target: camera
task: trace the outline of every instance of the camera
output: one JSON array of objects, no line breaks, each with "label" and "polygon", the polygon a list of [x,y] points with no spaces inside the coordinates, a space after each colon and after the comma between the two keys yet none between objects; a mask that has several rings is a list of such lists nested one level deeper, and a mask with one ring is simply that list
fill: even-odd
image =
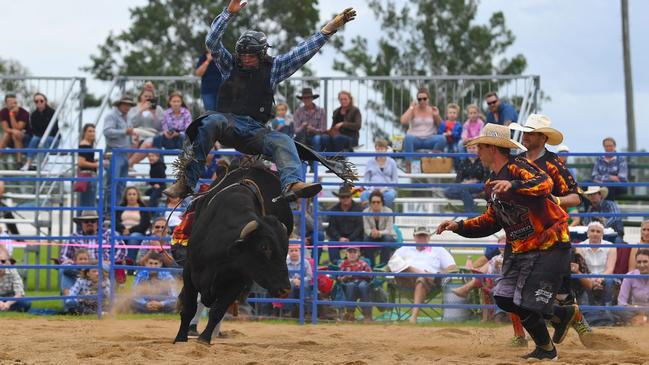
[{"label": "camera", "polygon": [[157,100],[155,99],[150,99],[148,100],[150,104],[150,109],[156,109],[157,107]]}]

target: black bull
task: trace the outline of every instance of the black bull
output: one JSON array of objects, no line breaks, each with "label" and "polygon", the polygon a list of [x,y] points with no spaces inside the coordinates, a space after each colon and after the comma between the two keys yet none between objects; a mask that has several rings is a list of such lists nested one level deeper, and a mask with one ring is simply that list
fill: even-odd
[{"label": "black bull", "polygon": [[[190,321],[197,310],[197,294],[201,294],[201,303],[210,308],[208,324],[198,340],[209,344],[214,328],[224,315],[228,307],[243,293],[250,289],[253,280],[269,291],[272,296],[279,296],[290,291],[286,261],[288,246],[288,237],[293,228],[292,211],[284,198],[272,203],[273,198],[281,194],[280,181],[275,173],[263,167],[255,166],[247,168],[239,168],[213,184],[218,186],[196,202],[196,216],[188,247],[188,256],[183,269],[184,286],[179,297],[181,305],[181,326],[174,342],[186,342]],[[240,183],[251,179],[255,184]]]}]

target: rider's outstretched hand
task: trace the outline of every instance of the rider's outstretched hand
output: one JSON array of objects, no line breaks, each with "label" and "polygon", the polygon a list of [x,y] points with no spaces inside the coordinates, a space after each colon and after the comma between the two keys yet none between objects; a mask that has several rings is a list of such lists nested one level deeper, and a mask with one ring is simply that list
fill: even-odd
[{"label": "rider's outstretched hand", "polygon": [[356,11],[351,7],[346,9],[342,12],[334,17],[331,21],[324,26],[321,30],[322,33],[328,36],[334,33],[346,23],[350,21],[355,19],[356,15]]},{"label": "rider's outstretched hand", "polygon": [[238,12],[242,9],[247,5],[247,1],[245,0],[230,0],[229,4],[227,8],[228,12],[232,14],[234,14]]}]

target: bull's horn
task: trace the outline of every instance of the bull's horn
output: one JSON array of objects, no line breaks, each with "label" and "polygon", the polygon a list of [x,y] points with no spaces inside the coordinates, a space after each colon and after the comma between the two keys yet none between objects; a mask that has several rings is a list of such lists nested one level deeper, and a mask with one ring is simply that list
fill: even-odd
[{"label": "bull's horn", "polygon": [[245,225],[241,231],[240,236],[241,241],[247,237],[258,228],[258,224],[256,220],[252,220]]},{"label": "bull's horn", "polygon": [[285,233],[287,233],[288,230],[286,225],[283,223],[281,223],[281,225]]}]

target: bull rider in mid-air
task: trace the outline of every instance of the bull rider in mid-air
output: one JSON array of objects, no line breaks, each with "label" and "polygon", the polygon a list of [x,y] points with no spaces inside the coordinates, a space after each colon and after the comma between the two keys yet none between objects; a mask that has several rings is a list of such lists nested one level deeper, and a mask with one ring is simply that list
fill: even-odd
[{"label": "bull rider in mid-air", "polygon": [[[206,46],[210,51],[224,81],[220,89],[216,112],[212,112],[198,118],[188,127],[186,134],[190,142],[176,161],[177,181],[162,193],[170,197],[184,197],[191,194],[204,168],[207,155],[216,141],[246,154],[271,156],[279,171],[282,189],[287,196],[309,198],[320,192],[322,185],[315,183],[305,183],[302,178],[302,157],[310,153],[283,133],[267,129],[265,125],[273,116],[274,93],[278,84],[290,76],[315,55],[336,31],[356,16],[355,10],[348,8],[328,22],[321,30],[303,41],[287,53],[274,57],[267,55],[268,44],[266,35],[259,31],[248,30],[242,34],[236,43],[234,56],[224,47],[221,41],[227,25],[246,5],[245,1],[231,0],[225,10],[216,17],[206,38]],[[332,169],[336,174],[341,170]],[[315,157],[329,167],[326,162]]]}]

